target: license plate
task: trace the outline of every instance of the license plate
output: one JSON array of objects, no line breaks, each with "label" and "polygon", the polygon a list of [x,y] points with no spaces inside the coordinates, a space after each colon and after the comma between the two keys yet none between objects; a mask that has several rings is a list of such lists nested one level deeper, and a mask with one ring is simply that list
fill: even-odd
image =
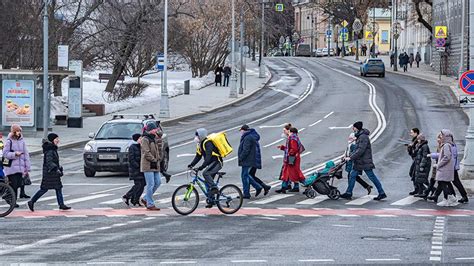
[{"label": "license plate", "polygon": [[117,158],[118,158],[116,154],[99,154],[98,159],[101,160],[117,160]]}]

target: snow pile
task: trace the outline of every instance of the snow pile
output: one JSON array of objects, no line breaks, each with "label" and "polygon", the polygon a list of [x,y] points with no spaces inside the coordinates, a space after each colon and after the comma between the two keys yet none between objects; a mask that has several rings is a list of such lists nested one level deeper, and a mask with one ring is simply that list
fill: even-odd
[{"label": "snow pile", "polygon": [[[108,102],[107,93],[104,92],[107,84],[107,80],[100,82],[98,78],[99,73],[111,73],[103,70],[99,71],[83,72],[83,104],[104,104],[106,113],[112,113],[138,106],[155,102],[159,102],[161,94],[161,73],[152,73],[140,78],[139,82],[148,85],[140,96],[122,101],[118,102]],[[184,94],[184,80],[190,80],[190,90],[198,90],[212,83],[214,79],[213,73],[203,78],[192,78],[191,71],[184,71],[178,72],[172,71],[168,71],[168,78],[167,87],[169,98]],[[68,79],[64,79],[62,85],[62,90],[63,96],[59,97],[52,97],[51,106],[51,117],[53,118],[57,115],[63,115],[67,114]],[[134,83],[138,82],[138,78],[125,77],[124,83]],[[120,80],[117,84],[121,84]]]}]

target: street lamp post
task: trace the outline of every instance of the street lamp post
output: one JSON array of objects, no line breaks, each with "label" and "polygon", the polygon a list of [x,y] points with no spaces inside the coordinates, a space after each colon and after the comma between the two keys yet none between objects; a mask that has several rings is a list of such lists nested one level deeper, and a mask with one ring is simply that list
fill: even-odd
[{"label": "street lamp post", "polygon": [[260,56],[259,61],[260,59],[259,70],[259,78],[265,78],[265,67],[263,58],[264,54],[264,42],[265,16],[265,2],[266,4],[267,0],[262,0],[262,4],[261,8],[262,13],[261,28],[261,43]]},{"label": "street lamp post", "polygon": [[328,48],[328,57],[330,57],[331,44],[332,33],[333,35],[332,28],[332,16],[330,16],[329,19],[328,28],[328,32],[331,33],[331,35],[330,35],[327,34],[326,38],[327,36]]},{"label": "street lamp post", "polygon": [[235,60],[235,0],[232,0],[232,28],[232,32],[231,37],[232,35],[231,46],[231,68],[232,72],[230,82],[230,93],[229,97],[232,98],[236,98],[238,97],[237,90],[237,75],[235,67],[236,67]]},{"label": "street lamp post", "polygon": [[164,9],[164,61],[163,78],[161,95],[160,102],[160,115],[158,115],[162,118],[169,118],[170,116],[169,104],[169,100],[167,88],[167,62],[168,64],[167,57],[168,35],[168,0],[165,0]]},{"label": "street lamp post", "polygon": [[241,23],[240,24],[240,81],[239,94],[243,94],[244,92],[244,60],[243,56],[244,52],[244,27],[245,29],[244,20],[244,16],[243,7],[241,7],[240,16]]},{"label": "street lamp post", "polygon": [[49,56],[48,51],[49,41],[48,43],[49,33],[48,29],[49,19],[48,12],[49,0],[44,0],[43,15],[43,140],[46,141],[48,135],[50,116],[49,118],[50,104],[50,91],[48,75],[48,70],[49,72],[48,65],[49,63],[48,58]]}]

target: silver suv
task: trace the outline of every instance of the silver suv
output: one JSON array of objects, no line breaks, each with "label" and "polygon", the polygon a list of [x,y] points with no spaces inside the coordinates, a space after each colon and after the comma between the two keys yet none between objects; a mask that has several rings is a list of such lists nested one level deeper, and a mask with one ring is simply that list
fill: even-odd
[{"label": "silver suv", "polygon": [[[90,133],[88,137],[92,139],[85,145],[84,152],[84,174],[88,177],[94,177],[97,172],[128,172],[128,150],[132,142],[132,135],[137,133],[142,134],[144,126],[150,122],[156,123],[159,129],[163,131],[159,120],[158,122],[153,115],[139,115],[122,114],[114,115],[112,119],[104,123],[100,128],[97,133]],[[161,168],[161,172],[166,172],[168,168],[169,156],[169,149],[167,135],[163,132],[163,147],[164,154],[160,164]],[[127,117],[135,117],[133,118],[125,118]]]}]

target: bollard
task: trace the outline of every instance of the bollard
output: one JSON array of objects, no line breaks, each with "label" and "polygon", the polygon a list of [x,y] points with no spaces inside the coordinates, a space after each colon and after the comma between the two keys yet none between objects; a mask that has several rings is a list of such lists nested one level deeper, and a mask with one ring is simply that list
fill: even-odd
[{"label": "bollard", "polygon": [[190,80],[185,80],[184,83],[184,93],[185,95],[189,95],[190,93]]}]

